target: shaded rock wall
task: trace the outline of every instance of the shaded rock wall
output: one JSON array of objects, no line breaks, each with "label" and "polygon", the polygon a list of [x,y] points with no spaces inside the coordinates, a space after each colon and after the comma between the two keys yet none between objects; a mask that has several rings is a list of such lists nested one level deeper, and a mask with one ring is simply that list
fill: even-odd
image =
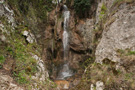
[{"label": "shaded rock wall", "polygon": [[[83,64],[79,62],[82,62],[86,60],[86,59],[90,58],[90,56],[92,52],[92,48],[90,44],[92,44],[93,34],[92,29],[93,31],[94,20],[90,18],[81,20],[77,17],[76,16],[74,11],[70,9],[73,6],[69,7],[70,13],[71,11],[70,18],[68,31],[69,33],[69,48],[70,46],[69,53],[69,61],[68,59],[71,68],[77,71],[77,73],[80,73],[80,70],[78,69],[81,69],[80,64]],[[46,56],[44,57],[46,61],[46,62],[50,62],[49,67],[48,67],[50,71],[53,68],[58,68],[53,70],[56,70],[51,73],[55,72],[55,73],[53,78],[57,76],[57,70],[61,67],[61,63],[63,63],[63,47],[62,43],[63,23],[64,22],[62,14],[63,13],[62,8],[63,8],[63,4],[62,3],[56,7],[56,9],[49,13],[49,18],[48,18],[50,22],[49,23],[48,27],[46,28],[45,35],[45,46],[44,53]],[[83,58],[86,57],[88,58]],[[51,64],[51,68],[50,66]]]}]

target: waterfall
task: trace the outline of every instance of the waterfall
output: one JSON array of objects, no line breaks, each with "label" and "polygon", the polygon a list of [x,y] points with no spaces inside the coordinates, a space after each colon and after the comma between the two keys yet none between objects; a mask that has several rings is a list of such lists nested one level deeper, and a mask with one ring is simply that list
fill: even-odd
[{"label": "waterfall", "polygon": [[65,60],[67,56],[68,58],[68,52],[69,46],[68,48],[69,44],[68,46],[69,42],[69,35],[67,29],[68,31],[68,26],[70,14],[70,10],[69,12],[68,9],[66,5],[63,6],[64,10],[64,14],[63,12],[64,16],[64,28],[63,37],[63,41],[64,55],[64,60]]},{"label": "waterfall", "polygon": [[68,58],[69,44],[69,38],[68,27],[70,15],[70,11],[68,9],[66,5],[63,5],[64,13],[63,11],[64,21],[64,25],[63,38],[63,43],[64,57],[64,66],[63,64],[62,68],[59,73],[57,79],[66,79],[64,78],[69,77],[73,75],[73,74],[72,70],[70,70],[68,62]]}]

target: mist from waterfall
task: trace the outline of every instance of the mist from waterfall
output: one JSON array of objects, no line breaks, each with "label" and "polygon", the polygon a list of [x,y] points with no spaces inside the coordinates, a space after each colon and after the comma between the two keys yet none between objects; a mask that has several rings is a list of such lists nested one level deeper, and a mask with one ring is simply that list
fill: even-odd
[{"label": "mist from waterfall", "polygon": [[64,78],[69,77],[73,75],[73,74],[72,70],[70,70],[68,62],[68,58],[69,44],[69,38],[68,27],[70,15],[70,11],[68,9],[66,5],[63,5],[64,13],[63,11],[64,21],[64,25],[63,38],[63,46],[64,52],[63,50],[64,54],[64,66],[63,64],[62,68],[59,73],[57,79],[66,79]]}]

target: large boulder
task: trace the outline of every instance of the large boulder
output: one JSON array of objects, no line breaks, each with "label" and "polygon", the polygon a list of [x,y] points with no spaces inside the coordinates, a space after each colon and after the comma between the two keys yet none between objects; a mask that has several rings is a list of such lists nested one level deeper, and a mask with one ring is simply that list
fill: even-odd
[{"label": "large boulder", "polygon": [[87,19],[84,21],[79,21],[79,24],[77,25],[75,30],[71,32],[71,34],[70,47],[75,51],[87,51],[85,50],[90,49],[91,46],[89,45],[92,43],[93,33],[93,28],[94,22],[93,24],[93,19]]},{"label": "large boulder", "polygon": [[[135,18],[135,6],[129,5],[125,3],[120,5],[117,12],[112,16],[111,17],[111,18],[115,17],[116,18],[114,22],[112,22],[109,27],[104,29],[101,40],[96,49],[96,54],[95,52],[96,57],[96,61],[100,63],[102,63],[102,60],[106,58],[107,58],[113,61],[118,62],[120,61],[120,59],[117,55],[117,50],[120,49],[124,50],[128,48],[128,49],[135,50],[135,22],[134,24]],[[109,23],[109,20],[108,21]]]}]

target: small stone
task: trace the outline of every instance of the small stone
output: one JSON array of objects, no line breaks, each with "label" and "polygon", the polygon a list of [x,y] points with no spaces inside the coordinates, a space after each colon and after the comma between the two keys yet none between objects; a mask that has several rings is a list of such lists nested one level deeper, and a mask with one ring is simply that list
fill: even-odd
[{"label": "small stone", "polygon": [[26,40],[30,43],[33,43],[33,40],[29,35]]},{"label": "small stone", "polygon": [[97,81],[96,84],[96,90],[104,90],[104,83],[100,81]]},{"label": "small stone", "polygon": [[4,4],[4,0],[0,0],[1,5],[3,2]]},{"label": "small stone", "polygon": [[57,81],[53,81],[57,84],[57,88],[59,89],[62,90],[65,89],[63,90],[67,89],[65,90],[69,89],[69,82],[65,80],[55,80]]},{"label": "small stone", "polygon": [[6,38],[3,34],[2,36],[1,34],[0,39],[5,42],[6,40]]},{"label": "small stone", "polygon": [[29,31],[28,33],[28,31],[24,31],[23,34],[24,36],[28,36]]},{"label": "small stone", "polygon": [[92,83],[91,86],[90,90],[94,90],[94,85]]}]

